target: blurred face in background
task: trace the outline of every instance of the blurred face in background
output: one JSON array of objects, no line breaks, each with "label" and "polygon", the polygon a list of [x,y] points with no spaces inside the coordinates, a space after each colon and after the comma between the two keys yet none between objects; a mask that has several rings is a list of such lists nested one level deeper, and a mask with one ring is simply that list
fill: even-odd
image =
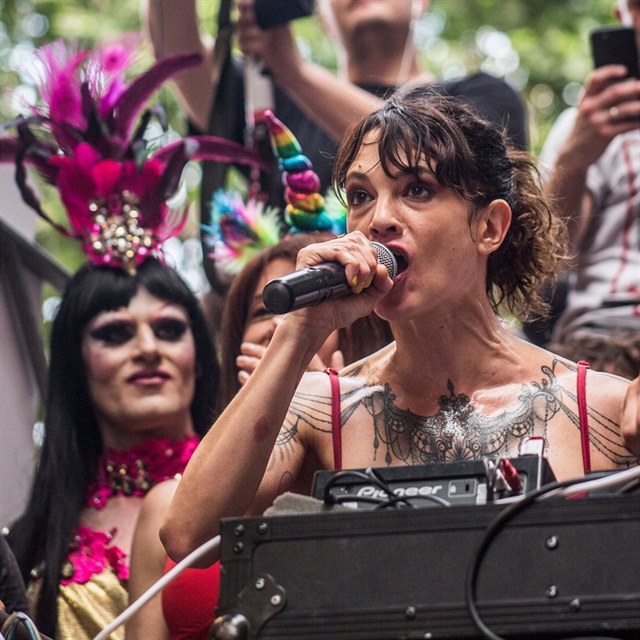
[{"label": "blurred face in background", "polygon": [[318,5],[321,15],[329,31],[344,43],[348,43],[359,37],[363,37],[368,32],[397,28],[408,31],[412,19],[416,19],[423,13],[427,6],[429,0],[319,0]]}]

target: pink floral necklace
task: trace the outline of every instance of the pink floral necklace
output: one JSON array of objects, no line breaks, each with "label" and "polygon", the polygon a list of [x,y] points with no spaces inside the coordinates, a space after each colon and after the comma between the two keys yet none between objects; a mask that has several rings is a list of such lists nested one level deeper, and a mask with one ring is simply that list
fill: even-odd
[{"label": "pink floral necklace", "polygon": [[110,498],[114,496],[143,496],[156,484],[183,472],[199,441],[198,437],[192,436],[174,443],[170,438],[160,439],[149,439],[138,445],[123,451],[109,449],[99,459],[97,480],[89,486],[85,505],[92,508],[103,509]]},{"label": "pink floral necklace", "polygon": [[[199,442],[199,437],[193,436],[174,443],[171,439],[148,439],[139,445],[123,451],[108,449],[99,460],[97,480],[88,488],[85,505],[90,508],[103,509],[110,498],[116,496],[143,496],[156,484],[182,473]],[[73,583],[85,584],[92,576],[110,568],[120,580],[128,580],[129,570],[126,554],[112,542],[117,530],[97,531],[85,526],[78,525],[67,558],[62,567],[60,581],[63,587]],[[35,569],[31,577],[39,577]]]}]

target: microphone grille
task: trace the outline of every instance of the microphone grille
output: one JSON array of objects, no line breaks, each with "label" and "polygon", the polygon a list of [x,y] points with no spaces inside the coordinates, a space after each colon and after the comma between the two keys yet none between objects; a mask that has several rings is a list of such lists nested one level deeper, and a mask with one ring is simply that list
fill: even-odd
[{"label": "microphone grille", "polygon": [[378,262],[386,267],[388,272],[389,277],[393,280],[397,274],[397,262],[395,257],[391,251],[386,246],[376,242],[371,243],[376,250]]}]

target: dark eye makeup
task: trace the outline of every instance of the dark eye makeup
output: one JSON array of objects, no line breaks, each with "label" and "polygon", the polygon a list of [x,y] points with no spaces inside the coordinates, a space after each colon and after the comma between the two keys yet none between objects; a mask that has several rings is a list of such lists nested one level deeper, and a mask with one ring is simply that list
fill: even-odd
[{"label": "dark eye makeup", "polygon": [[152,328],[157,338],[166,341],[176,341],[180,339],[188,329],[188,323],[178,318],[162,318],[152,322]]},{"label": "dark eye makeup", "polygon": [[[94,339],[98,340],[108,345],[119,345],[123,344],[134,337],[136,332],[136,325],[126,320],[116,320],[106,323],[92,330],[89,335]],[[151,323],[151,327],[157,339],[170,342],[175,342],[182,338],[189,326],[187,322],[178,318],[168,317],[156,319]]]},{"label": "dark eye makeup", "polygon": [[135,328],[130,322],[124,321],[114,321],[101,325],[90,332],[90,336],[95,339],[110,345],[122,344],[132,338],[135,333]]}]

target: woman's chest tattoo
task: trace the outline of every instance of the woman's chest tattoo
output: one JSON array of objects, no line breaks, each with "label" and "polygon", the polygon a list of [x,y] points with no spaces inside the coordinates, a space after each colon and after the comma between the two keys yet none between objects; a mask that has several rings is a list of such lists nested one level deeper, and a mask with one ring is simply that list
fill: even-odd
[{"label": "woman's chest tattoo", "polygon": [[395,459],[411,464],[443,462],[457,460],[472,460],[499,455],[511,456],[517,454],[513,449],[525,436],[544,435],[549,421],[562,407],[561,393],[554,380],[536,386],[524,385],[515,404],[510,410],[503,410],[489,415],[481,413],[466,394],[456,392],[454,383],[450,379],[447,383],[448,394],[438,397],[438,409],[430,415],[419,415],[408,409],[401,409],[396,404],[396,396],[388,385],[363,401],[364,408],[369,412],[373,421],[373,446],[376,459],[381,452],[387,465]]},{"label": "woman's chest tattoo", "polygon": [[[516,457],[521,440],[529,436],[542,436],[547,443],[547,428],[554,417],[562,418],[577,430],[580,426],[576,392],[561,385],[555,373],[558,361],[554,360],[550,366],[542,366],[540,380],[522,384],[515,393],[493,401],[495,406],[502,404],[506,408],[492,410],[474,403],[467,395],[456,390],[454,382],[447,380],[447,392],[437,399],[437,409],[427,416],[398,406],[396,395],[388,384],[371,384],[349,389],[347,384],[341,395],[340,429],[344,435],[353,423],[358,425],[358,438],[370,433],[374,460],[387,464],[401,461],[407,464],[423,464],[481,459],[485,457]],[[277,444],[282,453],[296,436],[301,423],[305,423],[315,431],[332,432],[331,398],[299,393],[293,403]],[[591,445],[618,464],[627,462],[628,454],[616,441],[619,424],[588,407]],[[369,422],[370,428],[363,430],[362,422]]]}]

